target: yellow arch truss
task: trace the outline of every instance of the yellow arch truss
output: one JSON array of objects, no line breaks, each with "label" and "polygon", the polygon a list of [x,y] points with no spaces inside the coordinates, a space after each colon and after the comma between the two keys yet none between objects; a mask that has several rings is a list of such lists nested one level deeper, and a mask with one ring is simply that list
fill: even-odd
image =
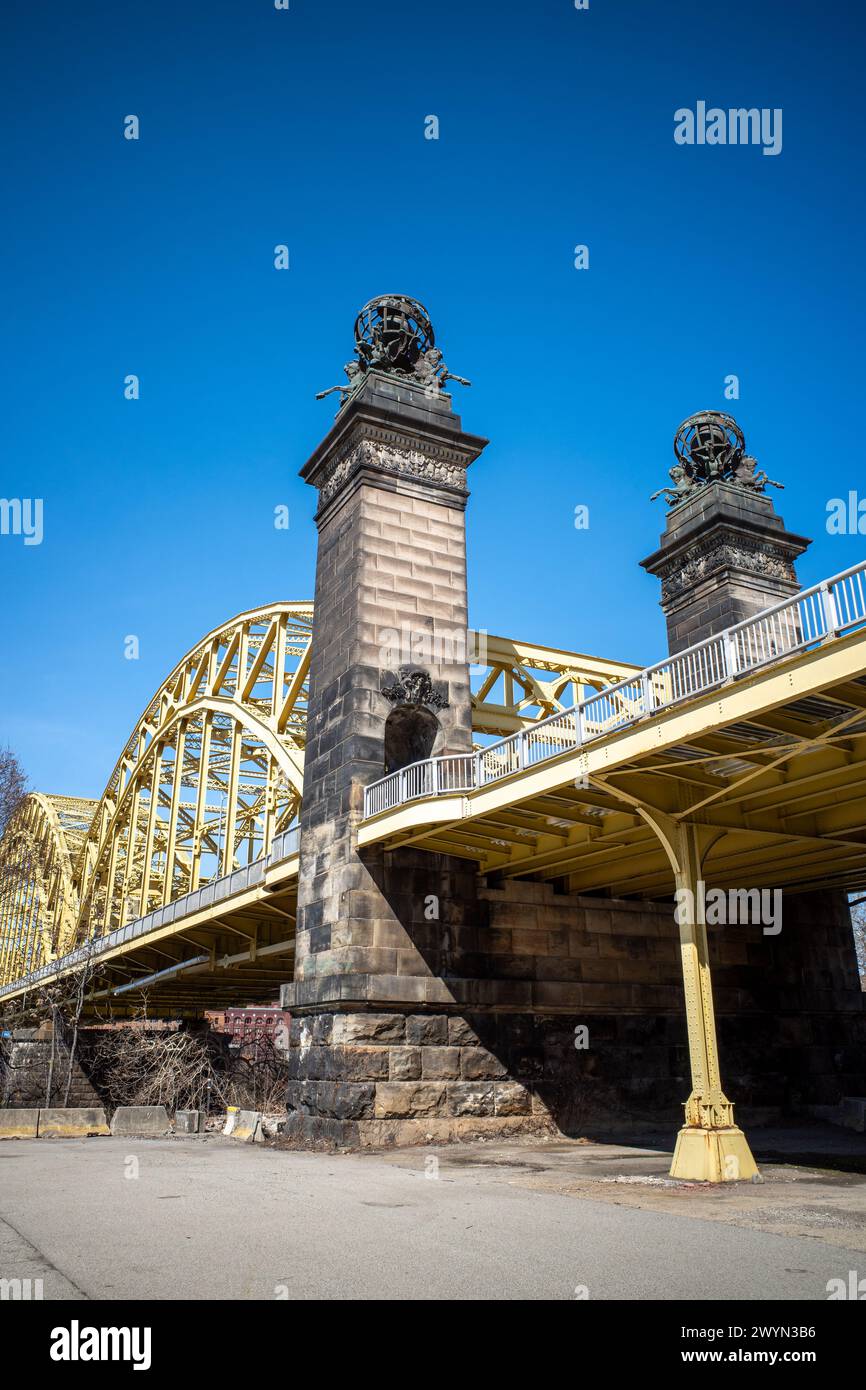
[{"label": "yellow arch truss", "polygon": [[[83,942],[99,937],[261,857],[269,851],[274,836],[295,822],[301,802],[313,604],[302,601],[278,603],[244,612],[206,635],[177,664],[139,717],[98,802],[32,795],[25,799],[0,844],[0,984],[10,983]],[[634,672],[636,667],[480,633],[474,634],[473,727],[480,737],[510,733]]]}]

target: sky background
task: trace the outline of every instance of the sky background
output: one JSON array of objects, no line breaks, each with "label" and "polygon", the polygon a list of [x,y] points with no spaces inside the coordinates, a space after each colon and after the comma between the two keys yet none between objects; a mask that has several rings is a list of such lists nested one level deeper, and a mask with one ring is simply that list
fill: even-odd
[{"label": "sky background", "polygon": [[[296,475],[333,420],[335,398],[316,403],[315,392],[342,380],[357,309],[378,291],[405,291],[426,304],[450,369],[474,381],[453,391],[466,428],[492,440],[469,476],[470,621],[488,631],[643,664],[667,650],[657,584],[637,564],[656,547],[666,508],[647,496],[666,483],[676,425],[699,408],[729,409],[742,424],[750,452],[787,491],[772,494],[790,529],[815,538],[798,571],[806,585],[862,559],[864,539],[826,534],[827,499],[866,487],[859,435],[863,357],[863,6],[838,0],[733,0],[704,8],[689,0],[594,0],[581,12],[568,0],[442,0],[426,5],[387,0],[292,0],[288,13],[267,0],[152,1],[139,5],[6,1],[3,24],[2,96],[7,209],[2,228],[6,330],[0,496],[44,498],[43,545],[0,536],[0,742],[16,749],[36,789],[99,796],[139,713],[171,668],[203,634],[239,611],[275,600],[313,597],[315,494]],[[783,152],[773,159],[754,147],[680,147],[673,142],[675,109],[707,105],[783,108]],[[140,376],[141,400],[123,399],[126,374]],[[140,116],[140,140],[123,139],[124,116]],[[290,246],[291,270],[274,270],[276,244]],[[590,270],[574,270],[575,244],[590,246]],[[123,659],[126,635],[140,637],[140,660]],[[575,505],[590,506],[590,529],[574,529]],[[740,400],[725,402],[724,378],[739,376]],[[290,530],[273,528],[276,505],[290,507]],[[424,139],[424,118],[439,116],[440,140]]]}]

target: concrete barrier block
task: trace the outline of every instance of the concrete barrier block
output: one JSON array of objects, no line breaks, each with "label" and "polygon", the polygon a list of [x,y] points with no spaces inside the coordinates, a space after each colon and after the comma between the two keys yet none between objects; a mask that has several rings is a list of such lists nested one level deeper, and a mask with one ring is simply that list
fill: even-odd
[{"label": "concrete barrier block", "polygon": [[178,1110],[175,1114],[174,1126],[176,1134],[198,1134],[205,1132],[206,1112],[195,1110]]},{"label": "concrete barrier block", "polygon": [[113,1116],[111,1124],[111,1135],[135,1137],[160,1137],[170,1132],[170,1122],[165,1106],[140,1106],[118,1107]]},{"label": "concrete barrier block", "polygon": [[0,1109],[0,1139],[37,1138],[39,1109]]},{"label": "concrete barrier block", "polygon": [[66,1108],[44,1108],[39,1111],[37,1134],[39,1138],[56,1138],[83,1137],[95,1135],[106,1135],[110,1133],[104,1109],[96,1107],[79,1108],[75,1107]]},{"label": "concrete barrier block", "polygon": [[841,1103],[840,1112],[840,1124],[858,1133],[866,1133],[866,1097],[844,1097]]},{"label": "concrete barrier block", "polygon": [[264,1138],[261,1112],[257,1112],[242,1110],[236,1107],[228,1107],[226,1123],[223,1133],[244,1142],[263,1142]]}]

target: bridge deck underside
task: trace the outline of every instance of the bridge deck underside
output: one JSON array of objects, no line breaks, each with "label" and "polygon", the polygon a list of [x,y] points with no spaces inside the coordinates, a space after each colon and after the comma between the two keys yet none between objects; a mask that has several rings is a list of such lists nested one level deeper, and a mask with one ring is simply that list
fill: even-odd
[{"label": "bridge deck underside", "polygon": [[566,881],[569,891],[646,898],[668,896],[673,890],[673,873],[662,843],[641,809],[706,825],[717,832],[703,863],[706,886],[862,889],[866,882],[866,642],[859,633],[833,652],[816,651],[677,709],[469,794],[410,804],[369,821],[362,830],[362,843],[415,846],[475,860],[483,873]]},{"label": "bridge deck underside", "polygon": [[[273,1003],[278,997],[280,985],[293,976],[297,867],[285,865],[272,882],[122,946],[95,960],[85,986],[85,1013],[115,1017],[146,1012],[151,1016],[200,1013],[202,1009],[249,1003]],[[71,970],[58,978],[75,989],[78,977]]]}]

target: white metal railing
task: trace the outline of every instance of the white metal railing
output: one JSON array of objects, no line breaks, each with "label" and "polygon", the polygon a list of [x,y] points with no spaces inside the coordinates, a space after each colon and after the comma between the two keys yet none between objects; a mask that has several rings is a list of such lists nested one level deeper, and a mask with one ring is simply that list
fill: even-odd
[{"label": "white metal railing", "polygon": [[594,694],[567,711],[561,711],[471,754],[446,755],[416,762],[365,787],[364,818],[369,819],[406,802],[458,791],[471,791],[578,748],[602,736],[797,652],[827,641],[866,624],[866,560],[646,669]]},{"label": "white metal railing", "polygon": [[[298,852],[299,846],[299,827],[295,826],[274,836],[271,846],[268,862],[273,863],[279,862],[293,854]],[[264,862],[260,860],[255,862],[259,863]]]},{"label": "white metal railing", "polygon": [[119,927],[104,937],[95,938],[0,989],[0,998],[78,965],[88,959],[95,959],[118,946],[139,938],[161,927],[190,916],[206,907],[225,900],[262,882],[268,866],[283,861],[299,850],[299,828],[295,826],[273,837],[270,853],[171,902]]}]

